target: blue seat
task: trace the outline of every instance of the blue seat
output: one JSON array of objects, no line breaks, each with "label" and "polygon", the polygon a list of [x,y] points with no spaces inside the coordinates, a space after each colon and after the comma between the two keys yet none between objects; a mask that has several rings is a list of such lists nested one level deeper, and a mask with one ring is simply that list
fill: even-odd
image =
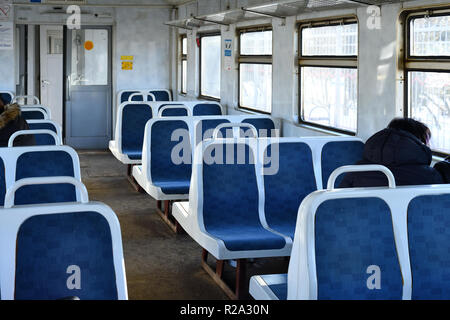
[{"label": "blue seat", "polygon": [[201,103],[193,106],[193,115],[196,116],[222,115],[222,110],[219,104],[211,103]]},{"label": "blue seat", "polygon": [[[75,177],[75,170],[72,156],[66,152],[61,151],[31,152],[24,153],[18,157],[16,165],[16,181],[24,178],[37,177],[66,176]],[[15,203],[19,205],[64,202],[72,202],[77,200],[75,187],[73,185],[59,184],[53,185],[35,185],[25,186],[21,188],[16,192]]]},{"label": "blue seat", "polygon": [[420,196],[415,198],[409,203],[407,216],[409,248],[412,277],[412,299],[427,300],[450,300],[450,194],[444,195],[434,195]]},{"label": "blue seat", "polygon": [[[333,141],[325,144],[322,149],[321,163],[322,169],[322,176],[323,186],[326,186],[329,177],[332,172],[336,169],[342,166],[355,164],[358,161],[362,159],[363,155],[364,143],[361,141]],[[336,181],[336,185],[339,185],[343,178],[341,175]]]},{"label": "blue seat", "polygon": [[[189,163],[184,163],[174,164],[172,157],[172,153],[176,145],[180,143],[179,141],[172,141],[172,135],[175,130],[185,130],[189,134],[189,128],[187,122],[180,120],[172,120],[168,121],[156,121],[151,128],[151,162],[150,167],[152,184],[162,189],[163,194],[188,194],[192,169],[192,148],[189,141],[187,141],[188,150],[181,150],[189,155],[176,154],[182,158],[185,157],[189,159]],[[189,135],[187,138],[190,139]]]},{"label": "blue seat", "polygon": [[[402,299],[403,284],[394,237],[391,213],[389,206],[382,200],[378,198],[361,198],[357,199],[343,199],[329,200],[321,204],[316,211],[315,232],[315,248],[318,294],[318,299],[346,300],[351,299],[361,300],[376,299]],[[381,271],[382,281],[381,289],[376,290],[368,289],[367,283],[369,275],[367,269],[373,265],[378,266]]]},{"label": "blue seat", "polygon": [[[251,164],[250,160],[256,157],[248,145],[234,144],[234,164],[207,164],[203,163],[203,223],[206,231],[224,242],[226,248],[231,251],[261,250],[282,249],[287,245],[284,238],[265,229],[262,225],[259,218],[259,197],[257,181],[255,171],[255,164]],[[245,149],[245,164],[238,164],[238,149]],[[217,150],[223,152],[225,163],[227,147],[223,144],[223,150]]]},{"label": "blue seat", "polygon": [[21,111],[22,117],[26,120],[39,120],[46,119],[46,117],[43,111],[35,110],[26,110],[22,109]]},{"label": "blue seat", "polygon": [[267,147],[264,158],[271,157],[274,150],[276,153],[271,162],[264,165],[265,215],[269,227],[293,239],[295,230],[298,208],[301,203],[306,196],[317,189],[312,157],[312,152],[310,148],[306,143],[300,142],[280,143],[276,142]]},{"label": "blue seat", "polygon": [[[161,114],[161,116],[166,117],[173,117],[188,116],[188,109],[185,107],[176,107],[176,105],[163,104],[159,107],[158,112],[162,111]],[[164,110],[162,110],[162,109],[165,108]]]},{"label": "blue seat", "polygon": [[[34,300],[54,300],[69,297],[77,297],[82,300],[106,300],[127,299],[127,294],[120,227],[117,217],[108,206],[98,203],[89,202],[86,189],[82,184],[74,183],[82,194],[80,203],[26,206],[13,206],[10,199],[0,215],[0,240],[2,244],[2,254],[0,258],[0,272],[2,276],[1,299]],[[17,190],[18,185],[13,185],[10,191]],[[61,181],[71,182],[63,177]],[[41,183],[37,180],[32,183]]]},{"label": "blue seat", "polygon": [[[58,135],[59,134],[58,130],[54,124],[50,122],[41,122],[43,123],[29,121],[31,122],[28,122],[29,129],[34,130],[49,130],[54,132]],[[55,139],[52,136],[44,134],[36,134],[35,137],[36,145],[55,145],[56,143]]]},{"label": "blue seat", "polygon": [[130,104],[124,106],[122,117],[122,153],[123,153],[133,160],[141,159],[142,155],[142,147],[143,143],[145,126],[148,120],[153,119],[152,110],[147,104]]},{"label": "blue seat", "polygon": [[270,137],[274,136],[272,130],[275,130],[275,125],[272,119],[268,118],[264,118],[256,119],[249,118],[243,120],[242,123],[248,123],[252,125],[257,129],[259,138],[260,137]]},{"label": "blue seat", "polygon": [[0,206],[3,206],[7,187],[6,183],[5,168],[5,164],[2,158],[0,156]]},{"label": "blue seat", "polygon": [[170,94],[167,90],[150,90],[150,93],[153,94],[156,100],[154,101],[170,101],[172,100]]},{"label": "blue seat", "polygon": [[8,92],[0,91],[0,99],[6,104],[10,104],[12,101],[14,97],[12,94],[13,93]]}]

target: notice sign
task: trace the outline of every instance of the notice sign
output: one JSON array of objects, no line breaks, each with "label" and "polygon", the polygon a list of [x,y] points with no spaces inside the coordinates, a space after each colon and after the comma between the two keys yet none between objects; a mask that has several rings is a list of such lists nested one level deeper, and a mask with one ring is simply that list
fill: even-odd
[{"label": "notice sign", "polygon": [[13,49],[13,39],[14,29],[13,22],[1,22],[0,20],[0,50],[8,50]]},{"label": "notice sign", "polygon": [[122,70],[133,70],[133,64],[134,56],[121,56],[122,64]]},{"label": "notice sign", "polygon": [[225,47],[224,52],[224,65],[225,71],[230,71],[233,69],[232,46],[232,40],[230,39],[225,39],[224,46]]},{"label": "notice sign", "polygon": [[0,20],[8,20],[11,15],[12,9],[12,5],[10,1],[5,1],[0,0]]}]

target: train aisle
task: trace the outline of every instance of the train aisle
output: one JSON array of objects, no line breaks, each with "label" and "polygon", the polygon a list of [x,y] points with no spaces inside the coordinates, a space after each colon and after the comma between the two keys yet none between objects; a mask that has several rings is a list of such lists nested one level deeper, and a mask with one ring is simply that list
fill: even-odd
[{"label": "train aisle", "polygon": [[91,201],[100,201],[110,206],[118,216],[121,226],[129,296],[129,300],[144,299],[157,300],[161,299],[168,300],[226,299],[226,295],[200,267],[201,249],[187,234],[175,235],[160,218],[155,212],[156,202],[149,195],[135,192],[126,177],[126,167],[118,162],[109,152],[103,151],[79,151],[82,174],[82,179],[88,190]]}]

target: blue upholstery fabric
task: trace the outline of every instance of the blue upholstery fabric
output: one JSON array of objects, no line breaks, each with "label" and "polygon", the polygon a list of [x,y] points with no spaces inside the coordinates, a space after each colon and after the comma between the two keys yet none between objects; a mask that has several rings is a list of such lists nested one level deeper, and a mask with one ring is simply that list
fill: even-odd
[{"label": "blue upholstery fabric", "polygon": [[[16,168],[16,181],[24,178],[37,177],[64,176],[74,177],[74,170],[72,157],[67,153],[63,151],[45,151],[41,152],[28,152],[23,154],[18,158]],[[15,198],[15,205],[35,204],[63,202],[71,202],[76,201],[76,191],[74,186],[63,184],[54,184],[50,185],[35,185],[25,186],[16,191]]]},{"label": "blue upholstery fabric", "polygon": [[245,119],[241,122],[244,123],[248,123],[252,125],[257,129],[259,138],[260,137],[272,137],[272,132],[275,128],[274,122],[270,119],[266,118],[262,118],[260,119]]},{"label": "blue upholstery fabric", "polygon": [[279,300],[287,300],[287,292],[288,288],[287,287],[288,275],[286,274],[278,274],[274,275],[264,275],[260,276],[272,292],[276,295]]},{"label": "blue upholstery fabric", "polygon": [[156,100],[154,101],[171,101],[170,98],[169,93],[166,91],[154,90],[156,91],[150,91],[155,97]]},{"label": "blue upholstery fabric", "polygon": [[57,130],[55,126],[51,123],[28,123],[29,129],[34,130],[50,130],[56,133],[57,133]]},{"label": "blue upholstery fabric", "polygon": [[[369,198],[353,199],[346,199],[328,200],[321,204],[317,210],[315,220],[315,243],[316,265],[318,284],[318,298],[339,300],[402,299],[402,278],[394,240],[392,220],[389,207],[384,201],[378,198]],[[373,283],[370,278],[374,273],[366,273],[369,266],[379,266],[381,274],[380,289],[369,289],[367,283]]]},{"label": "blue upholstery fabric", "polygon": [[5,92],[0,92],[0,99],[6,104],[10,104],[12,100],[12,98],[10,94]]},{"label": "blue upholstery fabric", "polygon": [[[275,230],[287,236],[294,238],[298,209],[301,203],[306,196],[317,189],[313,167],[312,152],[309,146],[304,143],[282,143],[275,145],[279,148],[278,152],[266,152],[266,155],[272,156],[272,162],[265,165],[264,185],[265,187],[265,216],[269,226]],[[269,175],[277,166],[278,164],[278,173]],[[268,151],[276,151],[271,149],[271,145]],[[278,160],[275,154],[279,155]]]},{"label": "blue upholstery fabric", "polygon": [[[215,128],[219,125],[225,123],[229,123],[231,122],[225,119],[211,119],[209,120],[201,120],[198,126],[197,127],[196,139],[196,143],[198,143],[203,140],[207,139],[212,138],[212,134]],[[221,130],[222,136],[222,137],[226,137],[226,128],[225,128]],[[208,134],[205,135],[205,134],[208,130]]]},{"label": "blue upholstery fabric", "polygon": [[[52,136],[45,134],[40,134],[38,135],[34,135],[35,137],[36,145],[54,145],[56,144],[55,140]],[[57,130],[53,124],[49,123],[32,123],[28,125],[31,130],[40,130],[42,129],[46,130],[50,130],[56,133],[57,133]]]},{"label": "blue upholstery fabric", "polygon": [[[285,245],[284,238],[264,229],[259,220],[258,199],[259,198],[256,178],[255,165],[250,163],[249,159],[254,159],[253,153],[247,145],[235,145],[218,147],[217,152],[223,152],[224,164],[203,164],[203,218],[206,231],[212,235],[224,241],[226,248],[232,251],[282,249]],[[227,154],[227,147],[234,151],[234,155],[228,155],[234,164],[226,164]],[[244,164],[237,164],[238,152],[246,157]],[[205,152],[210,153],[212,149],[210,145]]]},{"label": "blue upholstery fabric", "polygon": [[152,118],[152,110],[148,105],[142,104],[130,105],[125,106],[123,109],[122,128],[122,152],[127,155],[130,159],[137,160],[141,159],[145,128],[146,122]]},{"label": "blue upholstery fabric", "polygon": [[215,104],[207,103],[200,103],[202,104],[198,104],[193,107],[193,116],[199,116],[218,115],[222,115],[222,111],[219,105]]},{"label": "blue upholstery fabric", "polygon": [[0,206],[3,206],[4,204],[4,200],[6,192],[5,167],[3,160],[3,159],[0,158]]},{"label": "blue upholstery fabric", "polygon": [[[159,121],[154,123],[151,130],[151,171],[152,183],[156,186],[160,187],[165,194],[188,194],[192,169],[192,155],[188,126],[186,122],[179,120]],[[187,149],[182,149],[179,154],[173,156],[180,156],[180,160],[184,158],[183,152],[186,152],[190,163],[185,163],[175,164],[172,157],[173,148],[181,143],[185,144]],[[178,141],[171,141],[173,132],[178,129],[184,130],[185,135]]]},{"label": "blue upholstery fabric", "polygon": [[22,108],[21,113],[22,117],[26,120],[40,120],[45,119],[45,117],[43,113],[38,111],[33,111],[23,110]]},{"label": "blue upholstery fabric", "polygon": [[412,299],[450,299],[450,195],[421,196],[414,199],[410,202],[408,209],[408,234],[413,286],[412,291]]},{"label": "blue upholstery fabric", "polygon": [[[111,233],[107,219],[95,212],[77,212],[75,213],[68,213],[34,216],[25,221],[20,227],[17,238],[16,274],[15,283],[15,298],[19,300],[54,300],[76,295],[82,300],[112,300],[118,298],[113,257]],[[78,266],[80,270],[80,289],[68,288],[68,284],[75,284],[74,280],[69,278],[74,275],[74,271],[68,270],[68,266]]]},{"label": "blue upholstery fabric", "polygon": [[188,112],[187,109],[183,108],[171,108],[163,110],[163,111],[161,115],[165,117],[171,117],[184,116],[188,116]]},{"label": "blue upholstery fabric", "polygon": [[130,96],[135,93],[137,93],[140,91],[126,91],[122,92],[122,93],[120,97],[120,103],[124,103],[124,102],[128,101]]},{"label": "blue upholstery fabric", "polygon": [[[33,134],[32,136],[34,136],[35,140],[35,145],[39,146],[43,146],[56,145],[56,143],[55,139],[52,135],[48,134]],[[24,146],[24,144],[21,144],[17,145],[18,141],[17,143],[16,139],[13,145],[14,146]],[[26,136],[30,136],[31,135],[24,135]]]},{"label": "blue upholstery fabric", "polygon": [[[342,141],[340,142],[329,142],[325,144],[322,150],[321,162],[322,164],[322,175],[323,187],[326,188],[329,177],[334,170],[342,166],[349,165],[353,165],[363,157],[364,144],[360,141]],[[339,186],[342,180],[344,175],[342,175],[336,179],[335,187]]]}]

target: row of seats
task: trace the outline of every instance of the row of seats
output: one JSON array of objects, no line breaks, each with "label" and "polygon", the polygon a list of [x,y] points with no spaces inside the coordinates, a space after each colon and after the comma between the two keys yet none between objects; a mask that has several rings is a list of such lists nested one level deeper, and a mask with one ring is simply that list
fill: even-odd
[{"label": "row of seats", "polygon": [[[16,132],[10,139],[9,147],[0,149],[0,240],[0,296],[2,300],[22,299],[35,300],[74,299],[91,300],[128,299],[120,226],[117,217],[109,207],[101,203],[89,201],[87,190],[81,181],[80,162],[75,150],[67,146],[60,145],[62,141],[61,126],[50,120],[45,108],[22,105],[22,114],[27,120],[30,130]],[[23,147],[13,147],[15,138],[23,134],[35,134],[37,146]],[[37,99],[33,103],[40,103]],[[41,120],[29,120],[35,118]]]},{"label": "row of seats", "polygon": [[206,115],[223,115],[222,107],[217,103],[197,101],[183,102],[169,102],[124,102],[118,107],[115,131],[115,140],[109,142],[109,148],[115,157],[124,164],[137,164],[141,163],[145,124],[151,119],[169,116]]},{"label": "row of seats", "polygon": [[[297,211],[300,204],[307,195],[316,190],[322,189],[323,181],[327,179],[332,170],[344,165],[353,163],[362,156],[363,142],[356,138],[324,137],[304,138],[217,139],[205,142],[196,149],[189,196],[189,202],[178,202],[174,204],[173,216],[188,234],[217,259],[222,260],[264,257],[289,256],[295,228]],[[204,158],[212,152],[221,152],[226,156],[230,152],[233,160],[228,163],[208,163]],[[240,156],[246,161],[238,161],[239,151],[245,154]]]},{"label": "row of seats", "polygon": [[127,290],[120,227],[117,217],[109,207],[101,203],[89,202],[87,191],[81,180],[80,165],[77,153],[69,146],[33,146],[29,147],[0,148],[0,203],[3,207],[0,212],[0,293],[3,300],[19,299],[48,300],[75,297],[82,299],[127,299]]},{"label": "row of seats", "polygon": [[177,200],[188,199],[192,168],[193,151],[200,142],[211,137],[215,128],[220,125],[222,126],[221,134],[226,135],[226,125],[237,124],[243,125],[243,129],[254,128],[258,131],[255,135],[269,137],[276,134],[274,121],[268,116],[249,116],[214,116],[192,117],[176,117],[156,118],[148,121],[145,128],[142,156],[142,165],[134,165],[132,174],[134,178],[143,189],[156,200]]},{"label": "row of seats", "polygon": [[[373,299],[417,299],[434,300],[450,298],[449,267],[450,236],[449,225],[450,190],[448,185],[395,187],[395,180],[390,172],[390,186],[381,188],[334,189],[331,181],[328,189],[312,193],[304,200],[299,208],[294,242],[289,267],[288,274],[253,276],[250,282],[250,293],[256,299],[278,300],[289,299],[356,299],[360,300]],[[359,166],[358,170],[372,171],[376,168]],[[385,172],[390,170],[385,167],[377,169]],[[342,168],[341,173],[353,168]]]}]

